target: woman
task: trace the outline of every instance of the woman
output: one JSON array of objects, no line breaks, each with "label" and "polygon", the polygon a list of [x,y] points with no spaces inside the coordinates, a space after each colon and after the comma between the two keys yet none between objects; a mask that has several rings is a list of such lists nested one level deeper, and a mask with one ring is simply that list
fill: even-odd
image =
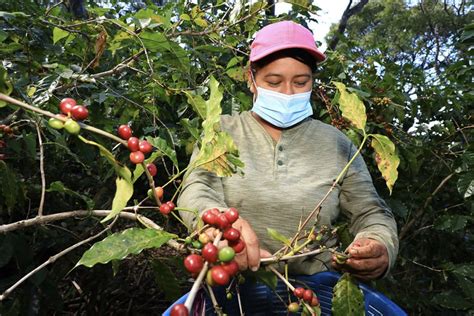
[{"label": "woman", "polygon": [[[180,206],[197,209],[201,212],[216,207],[223,210],[233,206],[239,210],[241,217],[233,226],[240,230],[247,247],[236,258],[241,269],[258,270],[261,257],[266,257],[283,246],[267,235],[266,228],[273,228],[287,237],[295,234],[301,217],[305,218],[322,198],[357,149],[339,130],[311,118],[312,110],[310,99],[316,63],[324,60],[326,56],[317,49],[311,31],[289,20],[267,25],[258,32],[251,46],[249,83],[255,102],[251,111],[221,118],[221,127],[232,136],[239,149],[240,158],[245,164],[244,175],[221,178],[202,169],[194,170],[185,180],[183,190],[178,200]],[[347,271],[364,280],[375,279],[385,274],[394,263],[398,248],[396,225],[391,212],[376,193],[363,159],[358,156],[344,177],[322,206],[318,224],[330,226],[342,215],[350,220],[350,230],[356,237],[347,250],[352,256],[342,267],[332,259],[333,267]],[[290,261],[290,272],[312,274],[326,269],[331,260],[331,255],[327,252],[318,256]],[[190,223],[194,220],[189,214],[182,213],[183,218]]]}]

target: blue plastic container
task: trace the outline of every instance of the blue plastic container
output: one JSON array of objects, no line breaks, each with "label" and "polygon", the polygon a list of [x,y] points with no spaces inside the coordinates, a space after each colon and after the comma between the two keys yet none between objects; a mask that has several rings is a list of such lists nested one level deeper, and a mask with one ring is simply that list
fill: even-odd
[{"label": "blue plastic container", "polygon": [[[262,284],[249,283],[239,286],[244,315],[260,316],[261,315],[288,315],[287,308],[280,300],[271,289]],[[295,279],[303,283],[314,291],[320,300],[322,315],[331,315],[331,307],[333,286],[337,283],[341,275],[334,272],[322,272],[309,276],[298,276]],[[382,294],[360,283],[360,287],[364,293],[366,315],[371,316],[403,316],[407,315],[399,306]],[[224,288],[216,288],[214,292],[218,301],[224,312],[231,316],[240,315],[236,296],[231,300],[226,300]],[[279,281],[276,291],[284,300],[287,296],[287,289],[285,284]],[[208,298],[206,298],[206,311],[205,315],[215,315],[212,304]],[[172,305],[184,303],[188,295],[187,293]],[[170,315],[171,307],[162,314],[165,315]]]}]

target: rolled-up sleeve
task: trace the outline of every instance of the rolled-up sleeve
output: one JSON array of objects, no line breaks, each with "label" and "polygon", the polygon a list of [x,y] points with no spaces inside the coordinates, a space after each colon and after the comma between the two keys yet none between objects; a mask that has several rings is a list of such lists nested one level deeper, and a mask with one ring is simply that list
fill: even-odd
[{"label": "rolled-up sleeve", "polygon": [[[340,198],[340,204],[341,210],[350,220],[350,232],[355,236],[355,240],[362,238],[367,238],[374,239],[384,244],[387,249],[389,258],[389,266],[386,275],[395,263],[398,252],[399,243],[396,223],[393,214],[385,202],[380,198],[375,189],[369,172],[361,155],[358,155],[353,162],[345,176],[341,185]],[[356,152],[353,144],[350,151],[352,155]]]}]

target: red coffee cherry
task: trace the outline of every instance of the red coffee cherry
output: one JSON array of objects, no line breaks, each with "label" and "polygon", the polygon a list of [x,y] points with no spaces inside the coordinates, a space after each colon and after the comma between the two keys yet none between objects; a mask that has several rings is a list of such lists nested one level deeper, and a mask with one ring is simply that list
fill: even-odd
[{"label": "red coffee cherry", "polygon": [[134,152],[139,151],[139,139],[136,137],[130,137],[128,140],[127,144],[130,151]]},{"label": "red coffee cherry", "polygon": [[202,257],[207,261],[210,263],[214,263],[217,261],[218,257],[219,250],[218,249],[216,246],[209,242],[210,243],[206,243],[202,250]]},{"label": "red coffee cherry", "polygon": [[303,295],[303,300],[309,303],[311,303],[311,302],[313,298],[313,291],[310,289],[306,289]]},{"label": "red coffee cherry", "polygon": [[221,266],[219,265],[217,265],[211,268],[211,275],[213,280],[217,285],[221,285],[224,286],[228,284],[230,280],[230,276],[228,272]]},{"label": "red coffee cherry", "polygon": [[203,267],[204,264],[203,259],[200,255],[195,254],[191,254],[186,257],[184,261],[184,265],[187,270],[191,273],[199,273]]},{"label": "red coffee cherry", "polygon": [[211,225],[215,225],[217,222],[217,215],[212,212],[210,211],[212,210],[206,210],[202,215],[202,219],[205,224]]},{"label": "red coffee cherry", "polygon": [[157,168],[155,164],[151,163],[150,163],[146,165],[148,171],[152,177],[156,176],[157,172]]},{"label": "red coffee cherry", "polygon": [[229,246],[233,248],[235,252],[235,253],[239,253],[243,251],[245,248],[245,242],[241,239],[240,239],[236,241],[229,241]]},{"label": "red coffee cherry", "polygon": [[230,223],[231,224],[233,224],[239,217],[239,213],[237,209],[233,208],[230,208],[224,212],[225,215]]},{"label": "red coffee cherry", "polygon": [[138,164],[143,162],[145,158],[143,153],[139,151],[135,151],[130,153],[130,161],[134,164]]},{"label": "red coffee cherry", "polygon": [[189,316],[189,312],[187,308],[184,304],[177,304],[173,306],[170,313],[171,316]]},{"label": "red coffee cherry", "polygon": [[164,203],[160,205],[159,209],[161,214],[166,215],[167,215],[172,211],[169,205],[165,203]]},{"label": "red coffee cherry", "polygon": [[299,298],[303,298],[303,297],[305,290],[303,287],[296,287],[294,291],[294,295]]},{"label": "red coffee cherry", "polygon": [[61,100],[59,106],[60,111],[64,114],[67,115],[70,113],[71,113],[73,107],[76,106],[76,102],[74,99],[70,98],[65,98]]},{"label": "red coffee cherry", "polygon": [[87,108],[85,106],[81,105],[77,105],[72,108],[71,113],[72,117],[76,120],[80,120],[79,121],[87,119],[89,113]]},{"label": "red coffee cherry", "polygon": [[132,135],[132,131],[130,127],[131,126],[125,125],[120,125],[118,128],[118,133],[119,137],[125,140],[128,140]]},{"label": "red coffee cherry", "polygon": [[236,261],[234,260],[232,260],[232,261],[224,263],[221,264],[222,268],[228,272],[230,276],[232,276],[236,275],[239,271],[239,267]]},{"label": "red coffee cherry", "polygon": [[167,201],[166,203],[170,208],[170,209],[172,212],[175,208],[175,204],[171,201]]},{"label": "red coffee cherry", "polygon": [[231,241],[237,241],[240,237],[240,233],[237,229],[230,227],[224,231],[223,236],[226,240]]},{"label": "red coffee cherry", "polygon": [[145,154],[150,153],[153,149],[152,145],[147,141],[145,140],[143,140],[139,142],[139,150]]},{"label": "red coffee cherry", "polygon": [[230,227],[231,224],[230,223],[226,216],[222,213],[217,216],[217,219],[216,223],[218,227],[222,230],[224,230],[229,227]]},{"label": "red coffee cherry", "polygon": [[314,295],[311,301],[310,305],[313,306],[318,306],[320,303],[318,298],[316,298],[318,297]]}]

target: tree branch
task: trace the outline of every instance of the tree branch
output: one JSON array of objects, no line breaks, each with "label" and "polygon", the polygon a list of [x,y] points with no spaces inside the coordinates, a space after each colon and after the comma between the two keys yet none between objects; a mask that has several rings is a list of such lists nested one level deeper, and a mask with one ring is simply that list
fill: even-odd
[{"label": "tree branch", "polygon": [[405,238],[408,232],[414,225],[417,220],[421,219],[427,206],[430,204],[433,198],[449,180],[453,177],[455,173],[451,173],[443,179],[440,183],[436,188],[425,201],[424,205],[416,211],[415,215],[413,217],[407,224],[403,226],[399,235],[399,239],[401,240]]},{"label": "tree branch", "polygon": [[[0,225],[0,233],[5,233],[28,227],[36,225],[40,225],[56,221],[74,217],[88,217],[92,215],[103,217],[105,217],[112,211],[108,210],[94,210],[90,211],[80,210],[75,210],[77,211],[63,212],[49,215],[37,216],[35,218],[23,220],[13,223]],[[132,220],[138,220],[148,227],[158,230],[163,230],[163,228],[150,219],[142,215],[124,211],[122,211],[117,215],[120,217]],[[183,246],[174,240],[169,240],[167,245],[179,251],[183,250]],[[135,207],[128,207],[123,210],[133,210]]]},{"label": "tree branch", "polygon": [[345,10],[340,20],[337,32],[331,40],[328,46],[329,50],[335,50],[336,47],[340,39],[343,35],[347,26],[348,21],[350,17],[361,11],[363,8],[368,2],[368,0],[362,0],[356,5],[352,8],[351,9],[352,1],[353,0],[350,0],[348,5]]},{"label": "tree branch", "polygon": [[79,242],[67,248],[55,255],[51,257],[46,261],[42,264],[34,269],[24,276],[18,281],[0,295],[0,302],[6,298],[9,294],[30,277],[34,274],[48,265],[55,262],[58,259],[63,256],[82,245],[87,243],[97,238],[103,234],[107,231],[110,230],[115,223],[118,217],[116,217],[106,228],[97,234]]}]

